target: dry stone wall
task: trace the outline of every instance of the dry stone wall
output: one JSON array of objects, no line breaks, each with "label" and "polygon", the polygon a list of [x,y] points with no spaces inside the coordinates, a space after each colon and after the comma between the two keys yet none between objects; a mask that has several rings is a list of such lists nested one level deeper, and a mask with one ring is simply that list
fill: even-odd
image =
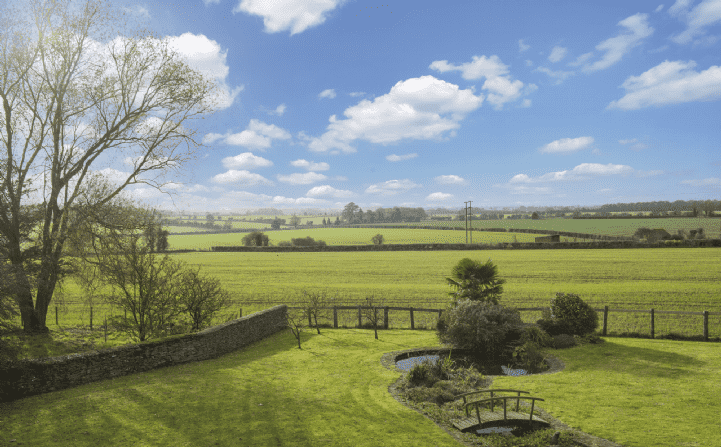
[{"label": "dry stone wall", "polygon": [[99,351],[42,359],[25,360],[9,366],[0,366],[0,401],[8,401],[37,394],[64,389],[92,382],[179,364],[216,358],[267,337],[287,327],[287,306],[279,305],[199,332],[167,340],[118,347]]}]

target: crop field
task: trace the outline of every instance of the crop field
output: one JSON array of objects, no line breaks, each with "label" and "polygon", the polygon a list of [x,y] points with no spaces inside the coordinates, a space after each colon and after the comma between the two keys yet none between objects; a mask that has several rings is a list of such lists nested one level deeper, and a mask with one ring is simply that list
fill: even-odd
[{"label": "crop field", "polygon": [[[263,231],[269,237],[270,245],[277,245],[281,240],[290,242],[292,238],[304,238],[309,236],[316,240],[323,240],[329,245],[372,245],[371,237],[379,233],[384,236],[384,244],[438,243],[466,243],[465,231],[451,230],[425,230],[400,228],[396,229],[352,228],[317,228],[313,229]],[[212,246],[240,246],[245,233],[227,233],[225,234],[170,235],[169,242],[171,249],[187,249],[210,250]],[[536,237],[544,235],[538,235],[519,233],[473,232],[473,243],[496,244],[500,242],[534,242]],[[560,238],[565,241],[570,238]]]},{"label": "crop field", "polygon": [[[661,228],[675,235],[679,229],[689,230],[703,228],[708,238],[717,238],[721,233],[721,218],[698,218],[649,218],[627,219],[565,219],[559,218],[536,220],[529,219],[477,220],[472,221],[473,228],[497,228],[538,229],[615,236],[632,236],[638,228],[645,227],[653,229]],[[432,226],[441,228],[448,227],[465,227],[465,221],[425,221],[418,223],[387,223],[382,225],[415,226],[413,225]]]},{"label": "crop field", "polygon": [[[202,267],[202,271],[219,278],[233,296],[234,306],[219,318],[226,318],[242,309],[244,315],[277,304],[293,305],[299,301],[303,291],[326,291],[336,305],[360,305],[369,294],[391,306],[444,309],[449,300],[446,278],[459,260],[466,257],[482,261],[491,258],[498,267],[500,277],[506,280],[501,304],[519,307],[545,307],[557,292],[575,293],[598,309],[608,304],[610,310],[608,324],[610,333],[632,332],[649,333],[650,323],[648,313],[617,313],[612,309],[643,309],[721,312],[721,248],[658,248],[647,249],[517,250],[382,252],[219,253],[197,252],[172,255],[177,259]],[[67,284],[61,296],[59,309],[61,325],[89,324],[89,307],[74,284]],[[671,332],[689,335],[701,335],[701,315],[677,315],[655,314],[655,332],[659,335]],[[391,327],[409,327],[409,311],[391,311],[389,317]],[[709,337],[721,337],[721,316],[709,316]],[[101,298],[95,297],[95,321],[98,326],[103,314],[118,312],[103,305]],[[357,311],[341,311],[339,315],[340,325],[353,326],[357,324]],[[437,314],[418,313],[415,320],[419,326],[433,327]],[[525,322],[540,319],[540,311],[522,313]],[[53,305],[47,323],[54,323]]]}]

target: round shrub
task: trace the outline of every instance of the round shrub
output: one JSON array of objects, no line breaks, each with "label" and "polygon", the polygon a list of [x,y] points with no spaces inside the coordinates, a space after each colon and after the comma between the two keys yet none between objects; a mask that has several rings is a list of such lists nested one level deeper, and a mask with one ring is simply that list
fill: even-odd
[{"label": "round shrub", "polygon": [[553,342],[554,348],[559,349],[563,349],[572,347],[577,345],[576,339],[572,335],[566,334],[561,334],[553,337]]},{"label": "round shrub", "polygon": [[521,343],[532,342],[536,344],[540,347],[548,347],[552,345],[552,339],[548,332],[541,328],[537,326],[527,326],[523,328],[520,340]]},{"label": "round shrub", "polygon": [[578,295],[572,294],[566,294],[559,292],[551,303],[551,309],[554,319],[565,321],[569,330],[568,334],[575,335],[583,335],[594,332],[598,326],[598,316],[595,310],[581,299]]},{"label": "round shrub", "polygon": [[522,332],[522,324],[520,313],[515,309],[479,301],[466,299],[458,302],[456,306],[446,311],[447,316],[442,328],[438,330],[439,340],[443,343],[452,345],[457,348],[474,350],[492,359],[497,359],[509,349],[513,349],[512,344],[518,340]]},{"label": "round shrub", "polygon": [[568,334],[572,332],[572,328],[567,321],[553,318],[549,318],[545,319],[541,319],[536,322],[539,328],[551,336],[562,334]]}]

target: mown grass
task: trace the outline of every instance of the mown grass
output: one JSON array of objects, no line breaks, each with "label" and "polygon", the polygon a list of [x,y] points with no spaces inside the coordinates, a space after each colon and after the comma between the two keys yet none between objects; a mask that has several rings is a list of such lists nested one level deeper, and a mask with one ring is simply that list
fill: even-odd
[{"label": "mown grass", "polygon": [[[314,229],[263,231],[269,238],[270,245],[277,245],[282,241],[290,241],[294,238],[304,238],[309,236],[316,240],[323,240],[329,245],[371,245],[373,236],[377,234],[383,234],[385,244],[447,243],[466,243],[465,231],[442,230],[390,229],[350,228],[318,228]],[[242,246],[242,239],[246,233],[228,233],[220,234],[170,235],[168,239],[172,249],[191,249],[208,250],[214,246]],[[517,233],[483,232],[473,232],[473,243],[492,244],[503,242],[534,242],[537,235]]]},{"label": "mown grass", "polygon": [[[240,351],[213,360],[177,366],[100,382],[7,403],[0,403],[0,442],[4,445],[93,445],[184,446],[213,445],[225,446],[318,445],[349,446],[456,446],[458,442],[432,422],[391,398],[387,387],[400,376],[379,364],[382,353],[437,344],[434,332],[398,330],[380,331],[380,340],[374,340],[372,330],[341,329],[302,333],[303,349],[299,350],[293,336],[286,330]],[[551,352],[566,363],[565,371],[548,375],[494,378],[493,388],[523,389],[546,400],[539,406],[572,427],[629,447],[700,446],[718,445],[718,415],[714,410],[721,387],[716,377],[721,365],[716,344],[628,339],[607,339],[607,343]]]},{"label": "mown grass", "polygon": [[[244,314],[276,304],[297,304],[303,290],[325,290],[341,304],[360,304],[371,293],[389,305],[442,308],[447,304],[449,288],[445,279],[458,261],[465,257],[484,261],[490,257],[498,267],[500,277],[506,280],[501,303],[521,307],[546,306],[557,292],[575,293],[596,307],[607,305],[611,308],[701,311],[721,311],[721,284],[718,267],[721,263],[721,248],[671,248],[665,249],[511,250],[396,252],[302,253],[216,253],[198,252],[172,255],[178,259],[203,267],[202,271],[219,278],[232,295],[235,303],[228,313],[238,312],[241,307]],[[50,309],[48,324],[54,326],[54,306],[59,303],[59,322],[61,327],[89,324],[89,306],[83,303],[81,291],[69,281]],[[701,335],[702,317],[697,315],[672,315],[656,314],[655,333],[659,335],[675,332],[691,335]],[[649,314],[611,313],[608,322],[610,332],[650,332]],[[100,327],[103,314],[118,313],[96,297],[94,310],[95,326]],[[391,311],[391,326],[409,327],[409,312]],[[711,315],[709,319],[710,337],[721,337],[721,316]],[[349,326],[358,324],[354,311],[343,311],[339,317]],[[535,321],[541,315],[530,312],[523,315],[526,321]],[[420,318],[435,319],[433,314],[416,314],[416,322]],[[433,327],[431,321],[423,324]]]}]

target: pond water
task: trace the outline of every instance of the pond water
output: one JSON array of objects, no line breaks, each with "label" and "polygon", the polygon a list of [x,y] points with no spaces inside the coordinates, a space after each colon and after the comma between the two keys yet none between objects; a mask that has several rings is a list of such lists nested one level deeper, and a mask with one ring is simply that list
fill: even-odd
[{"label": "pond water", "polygon": [[[430,355],[415,356],[396,361],[396,367],[402,370],[407,371],[411,369],[416,364],[421,363],[427,360],[434,362],[436,362],[440,359],[439,355],[428,354]],[[500,372],[494,371],[487,372],[487,374],[502,375],[514,376],[527,375],[526,371],[522,369],[512,369],[505,366],[500,366]],[[453,354],[451,354],[452,360],[459,360],[459,358],[454,358]],[[465,357],[462,357],[461,360],[469,360]]]}]

